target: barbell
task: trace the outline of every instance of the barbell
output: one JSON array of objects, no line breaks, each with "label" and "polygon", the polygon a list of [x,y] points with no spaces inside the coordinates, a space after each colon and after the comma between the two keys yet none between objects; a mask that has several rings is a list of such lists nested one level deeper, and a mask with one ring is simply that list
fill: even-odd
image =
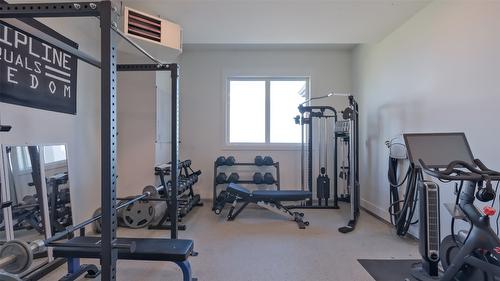
[{"label": "barbell", "polygon": [[[55,242],[80,229],[101,219],[103,215],[94,213],[93,217],[75,226],[68,227],[63,231],[56,233],[55,235],[44,240],[40,239],[34,241],[29,244],[20,240],[11,240],[6,242],[0,249],[0,268],[6,272],[12,274],[19,274],[31,267],[33,260],[33,254],[38,251],[47,247],[75,247],[98,248],[102,247],[98,244],[91,245],[78,243],[55,243]],[[116,208],[117,211],[145,198],[154,197],[164,188],[163,186],[155,187],[148,186],[143,190],[143,194],[133,198],[128,201],[119,204]],[[129,244],[116,244],[112,246],[115,248],[122,249],[126,249],[131,252],[135,252],[135,243],[131,243]]]}]

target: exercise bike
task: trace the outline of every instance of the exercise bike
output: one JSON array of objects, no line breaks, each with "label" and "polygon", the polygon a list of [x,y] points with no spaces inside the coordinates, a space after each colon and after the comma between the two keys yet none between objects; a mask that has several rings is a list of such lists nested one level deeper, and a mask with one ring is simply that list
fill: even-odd
[{"label": "exercise bike", "polygon": [[458,211],[463,214],[463,218],[471,225],[470,231],[461,231],[457,234],[453,233],[442,240],[440,247],[441,262],[444,272],[439,280],[443,281],[460,280],[489,281],[500,280],[500,239],[492,229],[490,223],[490,216],[494,215],[495,210],[488,206],[481,212],[473,205],[475,199],[485,202],[492,201],[496,195],[490,182],[500,180],[500,172],[494,171],[488,168],[478,159],[473,160],[476,167],[464,161],[453,161],[443,170],[433,169],[427,166],[423,160],[419,159],[420,165],[425,173],[440,180],[453,181],[458,181],[462,182],[458,197]]}]

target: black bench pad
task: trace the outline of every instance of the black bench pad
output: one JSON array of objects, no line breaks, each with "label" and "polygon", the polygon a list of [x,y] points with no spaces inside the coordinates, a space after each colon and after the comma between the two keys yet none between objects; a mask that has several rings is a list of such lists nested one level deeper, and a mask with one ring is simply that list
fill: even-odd
[{"label": "black bench pad", "polygon": [[254,201],[299,201],[307,199],[311,196],[311,192],[298,190],[261,190],[251,191],[237,184],[230,183],[225,191],[235,194],[239,197],[245,200]]},{"label": "black bench pad", "polygon": [[[192,240],[153,238],[117,238],[117,244],[127,244],[135,242],[136,248],[133,253],[126,249],[118,249],[118,259],[130,260],[165,261],[171,261],[175,262],[186,261],[193,251],[194,244]],[[55,257],[76,258],[100,258],[100,248],[63,247],[54,247],[53,253]],[[88,244],[99,244],[102,238],[98,237],[89,237],[76,237],[68,241],[69,243]]]}]

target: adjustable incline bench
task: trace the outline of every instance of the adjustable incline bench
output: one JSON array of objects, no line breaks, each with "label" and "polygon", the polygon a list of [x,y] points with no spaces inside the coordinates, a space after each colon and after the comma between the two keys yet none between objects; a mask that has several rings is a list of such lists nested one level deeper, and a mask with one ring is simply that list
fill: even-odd
[{"label": "adjustable incline bench", "polygon": [[[135,244],[135,250],[131,251],[128,249],[118,249],[118,259],[129,260],[156,261],[167,261],[176,263],[181,268],[183,275],[183,281],[196,281],[197,279],[192,277],[191,267],[187,257],[193,254],[193,240],[172,239],[150,238],[117,238],[117,244]],[[97,276],[99,272],[95,266],[84,265],[80,266],[80,258],[99,259],[101,249],[95,246],[100,244],[100,237],[79,236],[69,240],[68,243],[75,244],[89,245],[89,248],[75,247],[54,247],[53,253],[55,257],[67,258],[68,267],[68,274],[59,281],[66,281],[75,280],[81,275],[87,272],[86,277],[93,278]]]},{"label": "adjustable incline bench", "polygon": [[[249,203],[254,203],[273,212],[287,216],[297,223],[300,229],[304,229],[309,225],[309,221],[304,221],[304,213],[293,212],[288,208],[280,203],[283,201],[302,201],[310,198],[312,192],[297,190],[261,190],[251,191],[239,185],[232,183],[230,183],[224,192],[223,190],[216,199],[214,211],[216,214],[220,214],[226,203],[231,203],[232,205],[227,217],[228,220],[234,220]],[[238,201],[242,201],[243,203],[239,209],[235,211]]]}]

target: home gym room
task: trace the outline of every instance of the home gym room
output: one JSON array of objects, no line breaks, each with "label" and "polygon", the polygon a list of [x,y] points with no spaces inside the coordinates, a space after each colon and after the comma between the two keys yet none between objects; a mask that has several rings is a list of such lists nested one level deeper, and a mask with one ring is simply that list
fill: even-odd
[{"label": "home gym room", "polygon": [[132,0],[116,1],[0,0],[0,280],[63,280],[304,281],[500,280],[499,195],[500,169],[499,144],[500,65],[500,0]]}]

